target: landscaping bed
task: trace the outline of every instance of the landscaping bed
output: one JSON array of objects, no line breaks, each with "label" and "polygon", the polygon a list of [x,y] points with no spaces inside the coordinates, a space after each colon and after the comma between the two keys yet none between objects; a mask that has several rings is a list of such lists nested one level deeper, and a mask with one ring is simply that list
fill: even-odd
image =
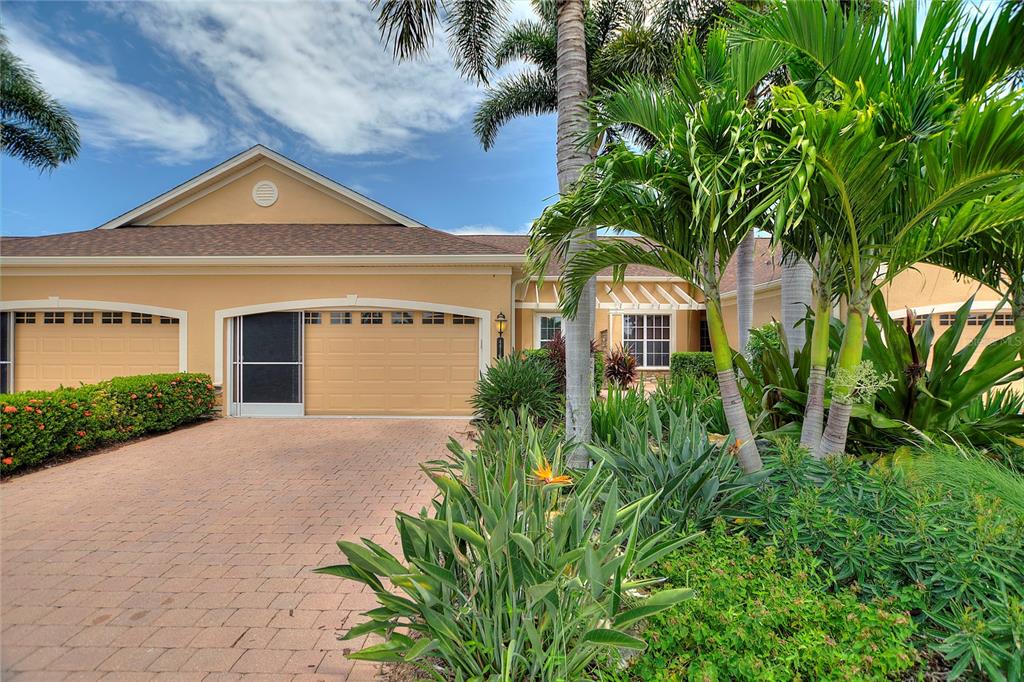
[{"label": "landscaping bed", "polygon": [[161,432],[211,416],[215,403],[214,389],[208,375],[195,372],[118,377],[98,384],[44,391],[31,391],[0,395],[0,472],[4,475],[76,457],[99,448],[136,439],[143,435]]}]

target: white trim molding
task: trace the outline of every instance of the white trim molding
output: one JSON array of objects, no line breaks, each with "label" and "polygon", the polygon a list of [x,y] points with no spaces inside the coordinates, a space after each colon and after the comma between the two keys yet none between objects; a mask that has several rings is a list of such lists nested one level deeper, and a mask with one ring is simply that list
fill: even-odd
[{"label": "white trim molding", "polygon": [[113,229],[139,221],[144,225],[157,218],[150,214],[172,204],[185,205],[189,200],[176,201],[183,195],[223,175],[242,167],[256,163],[261,159],[274,162],[303,179],[310,185],[328,193],[333,193],[346,202],[368,211],[387,221],[411,227],[422,227],[422,224],[316,172],[262,145],[258,144],[168,191],[101,225],[98,229]]},{"label": "white trim molding", "polygon": [[[933,305],[913,306],[908,309],[916,315],[926,315],[955,312],[967,301],[959,301],[955,302]],[[994,310],[1000,305],[1001,301],[991,300],[983,300],[981,301],[975,301],[971,307],[971,311],[978,310]],[[907,313],[908,308],[904,308],[890,312],[890,317],[895,318],[905,318]]]},{"label": "white trim molding", "polygon": [[179,319],[178,342],[179,372],[188,372],[188,314],[186,310],[124,302],[72,299],[63,299],[55,296],[45,299],[4,301],[0,301],[0,310],[6,311],[29,310],[45,311],[66,310],[85,310],[142,313]]},{"label": "white trim molding", "polygon": [[270,312],[301,311],[322,308],[368,308],[399,309],[440,312],[470,316],[478,319],[479,355],[479,371],[484,372],[489,365],[493,352],[491,348],[491,310],[412,300],[362,297],[356,294],[351,294],[343,298],[328,298],[281,301],[215,310],[214,343],[214,384],[223,385],[224,367],[224,330],[226,319],[233,317]]}]

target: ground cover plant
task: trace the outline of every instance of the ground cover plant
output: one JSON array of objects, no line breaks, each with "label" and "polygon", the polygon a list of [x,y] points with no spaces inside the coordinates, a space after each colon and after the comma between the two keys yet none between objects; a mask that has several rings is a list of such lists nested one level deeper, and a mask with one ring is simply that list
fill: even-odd
[{"label": "ground cover plant", "polygon": [[163,431],[209,416],[215,404],[214,389],[208,374],[175,373],[118,377],[98,384],[44,391],[31,391],[0,395],[0,448],[2,455],[0,470],[6,473],[70,452],[83,451],[106,444],[127,440],[146,433]]},{"label": "ground cover plant", "polygon": [[691,596],[689,590],[661,590],[648,597],[645,590],[657,581],[632,577],[688,541],[666,529],[654,534],[640,534],[639,520],[651,505],[651,498],[625,502],[600,466],[573,474],[563,468],[563,446],[552,438],[551,427],[537,427],[510,414],[471,451],[453,441],[450,459],[427,464],[425,470],[439,489],[433,505],[416,515],[398,513],[397,522],[402,548],[401,560],[371,541],[337,543],[349,563],[317,570],[368,585],[381,605],[365,614],[370,620],[349,630],[347,638],[373,632],[385,639],[351,655],[356,659],[417,664],[422,673],[439,680],[580,680],[599,654],[645,647],[632,631],[634,623]]},{"label": "ground cover plant", "polygon": [[953,679],[967,671],[997,680],[1018,679],[1024,662],[1024,506],[1024,479],[982,457],[964,460],[967,453],[954,449],[936,449],[928,452],[905,449],[871,466],[851,458],[829,458],[821,462],[789,443],[770,462],[771,480],[749,499],[748,511],[760,521],[746,526],[747,532],[789,557],[810,550],[828,567],[834,587],[853,586],[866,598],[884,598],[916,590],[914,614],[926,643],[951,663]]},{"label": "ground cover plant", "polygon": [[670,357],[670,377],[674,382],[685,376],[705,376],[713,378],[715,374],[714,358],[710,352],[688,351],[690,352],[673,352]]},{"label": "ground cover plant", "polygon": [[694,598],[648,618],[644,629],[651,644],[644,655],[633,658],[627,668],[608,670],[604,679],[625,681],[728,680],[788,681],[795,680],[889,680],[911,670],[919,660],[911,639],[916,625],[896,599],[861,601],[851,589],[831,591],[826,567],[807,552],[786,556],[770,548],[759,547],[742,534],[727,534],[721,519],[708,534],[659,563],[656,570],[666,578],[666,587],[694,589]]}]

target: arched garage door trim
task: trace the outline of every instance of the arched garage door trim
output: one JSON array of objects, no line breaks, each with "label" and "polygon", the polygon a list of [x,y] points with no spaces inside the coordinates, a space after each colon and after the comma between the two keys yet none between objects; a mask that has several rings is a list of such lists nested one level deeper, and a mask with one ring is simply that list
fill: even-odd
[{"label": "arched garage door trim", "polygon": [[133,312],[179,319],[178,341],[179,371],[187,372],[187,311],[178,309],[124,302],[72,299],[63,299],[56,296],[45,299],[8,301],[0,301],[0,311],[49,311],[72,310],[89,310],[119,312]]},{"label": "arched garage door trim", "polygon": [[480,319],[478,325],[479,346],[478,350],[479,368],[481,372],[485,371],[488,365],[490,354],[490,310],[411,300],[362,297],[354,294],[344,298],[327,298],[284,301],[223,309],[215,311],[214,383],[223,385],[224,331],[226,318],[259,313],[305,310],[319,308],[385,308],[449,313],[470,316]]}]

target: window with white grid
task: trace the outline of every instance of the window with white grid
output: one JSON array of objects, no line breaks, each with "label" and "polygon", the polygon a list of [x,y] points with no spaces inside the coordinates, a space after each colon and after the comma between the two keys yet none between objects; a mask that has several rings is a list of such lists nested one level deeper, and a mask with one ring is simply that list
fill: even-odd
[{"label": "window with white grid", "polygon": [[413,313],[406,311],[393,311],[391,314],[391,325],[410,325],[414,324]]},{"label": "window with white grid", "polygon": [[444,313],[438,312],[422,312],[422,324],[427,325],[444,325]]},{"label": "window with white grid", "polygon": [[351,312],[345,311],[331,311],[331,325],[350,325],[352,322],[352,316]]},{"label": "window with white grid", "polygon": [[623,315],[623,345],[636,357],[638,367],[645,368],[664,368],[669,366],[670,346],[670,315]]},{"label": "window with white grid", "polygon": [[540,348],[544,348],[548,346],[557,334],[561,334],[561,328],[562,318],[558,315],[545,315],[539,317],[539,333],[538,344]]},{"label": "window with white grid", "polygon": [[360,323],[363,325],[379,325],[383,324],[383,312],[362,312],[360,315]]}]

